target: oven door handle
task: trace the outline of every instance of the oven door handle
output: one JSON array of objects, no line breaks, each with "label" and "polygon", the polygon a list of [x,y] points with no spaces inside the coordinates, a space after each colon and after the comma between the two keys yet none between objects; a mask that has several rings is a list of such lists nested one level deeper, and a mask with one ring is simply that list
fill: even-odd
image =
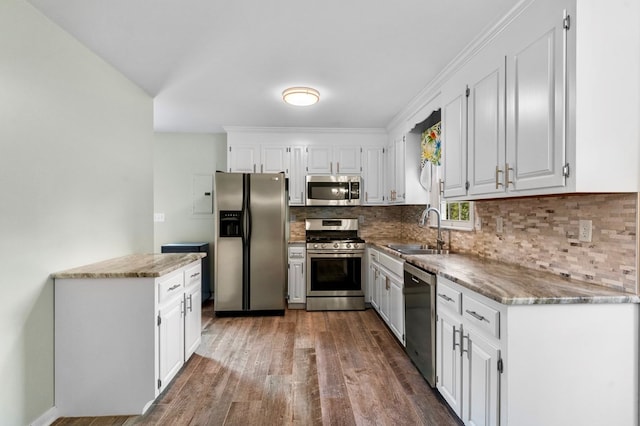
[{"label": "oven door handle", "polygon": [[363,257],[365,251],[352,251],[354,250],[348,251],[327,251],[307,250],[307,256],[316,257],[353,257],[355,258],[359,257]]}]

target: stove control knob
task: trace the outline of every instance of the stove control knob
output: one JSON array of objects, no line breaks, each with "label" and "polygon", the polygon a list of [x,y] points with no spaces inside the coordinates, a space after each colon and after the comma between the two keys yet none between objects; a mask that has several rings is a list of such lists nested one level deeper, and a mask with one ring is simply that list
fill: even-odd
[{"label": "stove control knob", "polygon": [[314,244],[313,247],[314,248],[318,248],[318,244]]},{"label": "stove control knob", "polygon": [[339,244],[337,243],[335,243],[334,242],[333,247],[337,249],[338,247],[339,249]]},{"label": "stove control knob", "polygon": [[351,243],[347,243],[346,246],[346,248],[351,248]]},{"label": "stove control knob", "polygon": [[321,244],[321,248],[323,249],[326,248],[326,244],[322,243],[324,244]]}]

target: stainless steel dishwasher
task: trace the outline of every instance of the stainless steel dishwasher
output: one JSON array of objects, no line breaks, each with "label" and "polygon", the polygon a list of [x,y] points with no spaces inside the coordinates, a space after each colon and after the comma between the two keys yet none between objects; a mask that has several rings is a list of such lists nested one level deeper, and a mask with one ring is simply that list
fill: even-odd
[{"label": "stainless steel dishwasher", "polygon": [[404,267],[404,287],[403,292],[405,300],[405,329],[406,349],[407,353],[422,375],[431,386],[435,387],[435,331],[436,327],[435,306],[435,295],[436,279],[435,275],[415,267],[405,262]]}]

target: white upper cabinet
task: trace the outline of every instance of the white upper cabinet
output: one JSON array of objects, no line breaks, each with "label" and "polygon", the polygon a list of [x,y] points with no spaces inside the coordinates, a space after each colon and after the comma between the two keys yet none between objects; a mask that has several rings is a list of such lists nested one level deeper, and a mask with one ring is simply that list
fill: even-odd
[{"label": "white upper cabinet", "polygon": [[372,146],[363,148],[363,169],[364,205],[370,205],[383,204],[384,200],[384,146]]},{"label": "white upper cabinet", "polygon": [[468,170],[469,194],[473,195],[494,194],[505,193],[505,186],[503,181],[505,170],[505,57],[498,53],[494,53],[497,49],[493,47],[483,55],[475,58],[469,63],[471,74],[469,79],[468,116]]},{"label": "white upper cabinet", "polygon": [[276,173],[283,172],[289,177],[290,161],[290,148],[286,146],[263,145],[261,151],[261,158],[259,172],[262,173]]},{"label": "white upper cabinet", "polygon": [[566,30],[564,26],[565,11],[561,6],[543,7],[534,2],[494,39],[472,58],[443,85],[443,119],[444,197],[474,199],[510,195],[534,195],[547,193],[551,187],[562,190],[565,184],[566,146],[565,130],[566,92]]},{"label": "white upper cabinet", "polygon": [[228,147],[228,172],[249,173],[253,173],[257,172],[257,169],[260,162],[260,146],[257,144],[253,144],[249,145],[236,145]]},{"label": "white upper cabinet", "polygon": [[309,146],[307,150],[307,174],[361,174],[361,152],[362,150],[360,146],[346,146],[342,145],[338,146],[317,145],[315,146]]},{"label": "white upper cabinet", "polygon": [[466,137],[467,121],[467,108],[466,85],[459,81],[461,76],[456,76],[443,87],[442,94],[443,103],[442,114],[442,134],[441,134],[443,149],[444,180],[443,187],[445,197],[461,196],[466,195],[467,171],[467,141]]},{"label": "white upper cabinet", "polygon": [[519,191],[544,188],[561,187],[565,185],[565,165],[566,139],[565,131],[566,91],[567,91],[565,58],[567,53],[566,40],[568,29],[564,28],[564,13],[561,3],[554,7],[542,8],[533,6],[527,10],[527,14],[516,21],[505,36],[514,43],[507,50],[507,70],[506,74],[507,88],[507,163],[505,167],[506,184],[509,191]]},{"label": "white upper cabinet", "polygon": [[289,190],[289,205],[305,205],[305,182],[306,146],[294,146],[290,148]]},{"label": "white upper cabinet", "polygon": [[637,118],[640,114],[640,60],[640,28],[635,20],[640,12],[640,3],[621,0],[606,2],[563,0],[536,0],[519,4],[504,20],[503,26],[494,30],[483,46],[468,54],[464,64],[442,84],[444,183],[444,197],[469,199],[582,192],[637,192],[640,188],[640,125]]}]

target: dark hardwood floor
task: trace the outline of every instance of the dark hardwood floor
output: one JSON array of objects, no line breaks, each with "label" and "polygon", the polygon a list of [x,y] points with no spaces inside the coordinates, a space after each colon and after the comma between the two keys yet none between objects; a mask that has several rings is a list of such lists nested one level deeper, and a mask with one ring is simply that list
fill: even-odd
[{"label": "dark hardwood floor", "polygon": [[201,346],[144,416],[125,417],[71,418],[58,419],[54,425],[271,425],[461,425],[434,390],[428,386],[374,310],[341,312],[307,312],[303,310],[287,310],[284,317],[251,317],[215,318],[210,304],[203,307],[203,330]]}]

